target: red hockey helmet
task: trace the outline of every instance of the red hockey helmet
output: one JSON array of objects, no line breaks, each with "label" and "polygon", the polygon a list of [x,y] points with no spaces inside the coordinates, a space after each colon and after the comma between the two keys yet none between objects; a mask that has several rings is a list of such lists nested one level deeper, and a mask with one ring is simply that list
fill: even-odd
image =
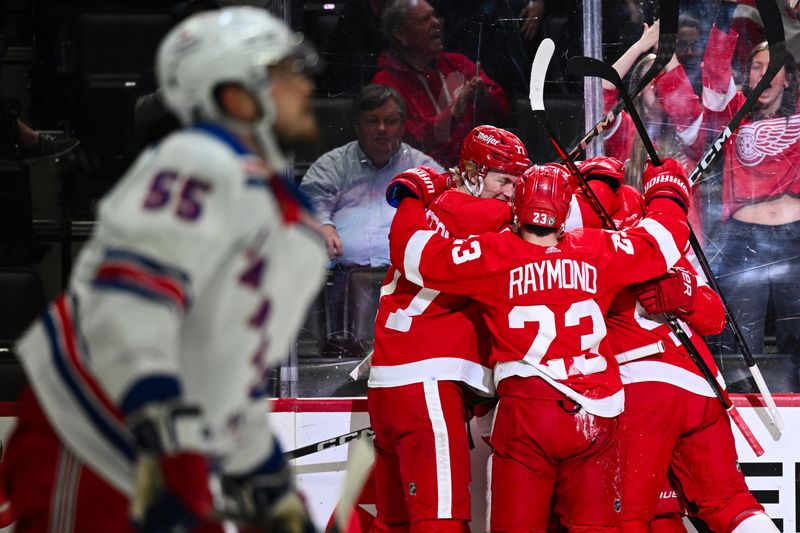
[{"label": "red hockey helmet", "polygon": [[570,175],[566,168],[560,164],[550,163],[542,166],[534,165],[525,172],[517,183],[515,190],[514,211],[519,223],[555,228],[562,228],[568,215],[573,190],[570,184]]},{"label": "red hockey helmet", "polygon": [[598,176],[605,176],[612,179],[619,184],[623,184],[625,176],[624,163],[616,158],[608,156],[597,156],[578,163],[576,163],[582,175],[588,179],[591,175]]},{"label": "red hockey helmet", "polygon": [[466,163],[470,161],[476,166],[479,175],[483,177],[491,170],[509,174],[515,176],[519,176],[531,165],[526,148],[519,138],[512,133],[503,129],[488,125],[482,125],[474,128],[468,133],[462,144],[459,165],[459,171],[463,173],[466,169]]}]

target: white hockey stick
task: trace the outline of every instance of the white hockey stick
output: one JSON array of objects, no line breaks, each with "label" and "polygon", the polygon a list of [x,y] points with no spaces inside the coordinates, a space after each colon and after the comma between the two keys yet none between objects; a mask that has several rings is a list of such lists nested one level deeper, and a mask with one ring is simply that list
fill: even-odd
[{"label": "white hockey stick", "polygon": [[335,519],[325,533],[347,533],[349,522],[354,506],[364,487],[374,463],[374,451],[371,440],[366,439],[359,439],[352,443],[347,470],[340,498],[335,511]]},{"label": "white hockey stick", "polygon": [[371,361],[374,350],[373,350],[349,373],[349,377],[354,381],[361,379],[369,374],[371,367]]}]

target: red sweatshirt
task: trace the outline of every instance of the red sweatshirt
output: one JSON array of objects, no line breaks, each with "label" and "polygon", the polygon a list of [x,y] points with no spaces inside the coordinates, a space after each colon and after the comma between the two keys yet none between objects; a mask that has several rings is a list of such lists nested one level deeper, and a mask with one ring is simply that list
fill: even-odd
[{"label": "red sweatshirt", "polygon": [[407,109],[405,125],[406,142],[428,154],[444,166],[454,166],[458,161],[461,144],[467,133],[476,125],[490,124],[502,127],[507,122],[509,114],[509,103],[501,87],[480,70],[480,76],[487,86],[487,96],[477,99],[477,105],[468,104],[462,116],[456,119],[452,113],[452,105],[465,82],[475,76],[476,64],[461,53],[441,53],[434,68],[427,71],[417,71],[393,52],[383,51],[378,60],[378,71],[371,82],[395,88],[404,99]]}]

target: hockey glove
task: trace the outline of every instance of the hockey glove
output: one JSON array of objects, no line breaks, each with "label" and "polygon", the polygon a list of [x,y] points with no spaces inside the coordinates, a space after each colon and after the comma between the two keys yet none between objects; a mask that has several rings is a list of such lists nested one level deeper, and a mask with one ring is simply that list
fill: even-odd
[{"label": "hockey glove", "polygon": [[402,199],[406,197],[418,198],[427,207],[431,201],[444,191],[450,188],[452,183],[450,174],[446,172],[441,174],[437,173],[434,169],[424,166],[420,166],[408,170],[398,175],[392,179],[387,188],[386,195],[387,202],[393,207],[397,207]]},{"label": "hockey glove", "polygon": [[205,455],[200,452],[202,422],[199,407],[185,405],[177,399],[163,404],[148,404],[131,413],[127,418],[128,425],[138,446],[135,493],[131,503],[131,518],[137,530],[147,532],[183,530],[188,531],[213,521],[213,501],[209,486],[209,467]]},{"label": "hockey glove", "polygon": [[231,498],[236,506],[236,512],[245,525],[258,531],[273,533],[312,533],[314,529],[303,500],[294,487],[292,472],[276,440],[273,451],[269,458],[251,473],[239,476],[224,475],[222,479],[222,488],[227,500]]},{"label": "hockey glove", "polygon": [[652,315],[666,313],[674,313],[680,317],[691,315],[694,311],[694,302],[697,291],[697,284],[695,276],[682,267],[673,267],[664,275],[649,282],[642,284],[638,299],[648,314]]},{"label": "hockey glove", "polygon": [[690,203],[690,185],[683,168],[675,159],[665,158],[660,166],[653,166],[651,161],[647,161],[643,175],[643,191],[645,203],[649,204],[654,198],[668,198],[677,203],[687,213]]}]

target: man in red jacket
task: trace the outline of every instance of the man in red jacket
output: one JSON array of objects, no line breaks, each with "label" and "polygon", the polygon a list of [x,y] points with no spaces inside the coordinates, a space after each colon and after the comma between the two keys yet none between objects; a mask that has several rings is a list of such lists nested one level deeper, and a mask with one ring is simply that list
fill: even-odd
[{"label": "man in red jacket", "polygon": [[382,19],[383,30],[390,42],[390,49],[382,52],[378,60],[378,71],[371,82],[394,88],[401,94],[408,108],[405,125],[407,142],[431,156],[444,166],[451,166],[457,163],[461,143],[474,124],[491,124],[502,126],[509,117],[509,103],[501,87],[480,70],[480,66],[462,54],[443,52],[441,24],[429,3],[424,0],[396,0],[384,12]]}]

